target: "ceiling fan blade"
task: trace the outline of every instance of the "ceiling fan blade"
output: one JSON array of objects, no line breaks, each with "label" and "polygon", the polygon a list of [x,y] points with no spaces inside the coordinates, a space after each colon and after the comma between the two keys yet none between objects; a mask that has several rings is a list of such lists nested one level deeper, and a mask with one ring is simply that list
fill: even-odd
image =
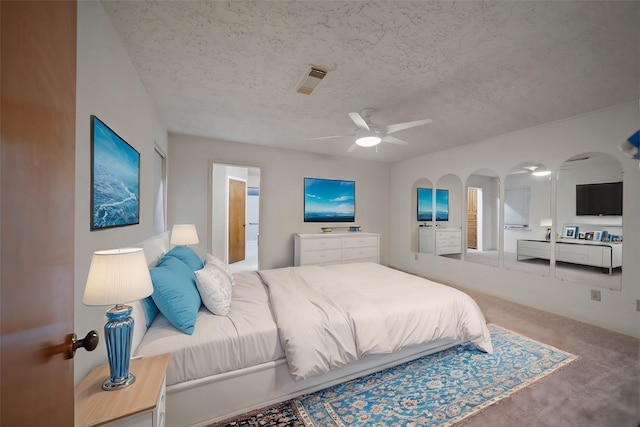
[{"label": "ceiling fan blade", "polygon": [[350,146],[347,150],[347,152],[351,152],[355,150],[356,149],[358,145],[355,142],[354,144]]},{"label": "ceiling fan blade", "polygon": [[351,119],[359,128],[367,130],[371,130],[370,129],[368,125],[364,119],[359,113],[355,112],[350,112],[352,113],[348,113],[348,114]]},{"label": "ceiling fan blade", "polygon": [[385,142],[400,145],[409,145],[409,143],[405,141],[389,135],[387,135],[381,139],[383,140],[381,141]]},{"label": "ceiling fan blade", "polygon": [[311,140],[321,140],[325,139],[342,138],[352,136],[354,135],[333,135],[335,136],[330,136],[318,137],[308,138]]},{"label": "ceiling fan blade", "polygon": [[433,121],[430,119],[424,119],[422,120],[412,121],[403,123],[393,124],[386,126],[386,133],[388,134],[407,129],[414,127],[423,125],[431,123]]}]

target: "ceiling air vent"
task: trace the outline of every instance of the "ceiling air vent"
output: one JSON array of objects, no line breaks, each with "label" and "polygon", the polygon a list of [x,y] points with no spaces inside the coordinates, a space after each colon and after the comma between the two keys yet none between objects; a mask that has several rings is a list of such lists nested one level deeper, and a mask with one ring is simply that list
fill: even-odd
[{"label": "ceiling air vent", "polygon": [[297,92],[308,95],[312,93],[312,92],[321,80],[326,76],[327,72],[318,68],[312,67],[305,75],[302,80],[302,81],[297,90]]}]

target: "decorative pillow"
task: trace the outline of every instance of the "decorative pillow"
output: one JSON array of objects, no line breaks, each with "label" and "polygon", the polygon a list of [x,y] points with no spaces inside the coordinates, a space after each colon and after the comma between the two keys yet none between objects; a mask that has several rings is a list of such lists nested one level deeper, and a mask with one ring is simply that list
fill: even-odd
[{"label": "decorative pillow", "polygon": [[164,255],[163,259],[166,257],[174,257],[178,259],[188,266],[192,271],[195,271],[203,268],[203,263],[199,256],[190,248],[186,246],[176,246]]},{"label": "decorative pillow", "polygon": [[196,285],[201,297],[203,303],[207,309],[216,315],[226,316],[230,310],[232,291],[232,285],[228,276],[221,270],[213,264],[208,264],[203,268],[194,272],[196,279]]},{"label": "decorative pillow", "polygon": [[151,296],[150,296],[143,299],[142,301],[145,313],[146,319],[146,327],[148,328],[156,317],[159,312],[159,310],[157,306],[153,300]]},{"label": "decorative pillow", "polygon": [[206,265],[212,265],[223,271],[230,281],[232,286],[235,285],[235,282],[231,271],[226,263],[220,259],[211,254],[206,254]]},{"label": "decorative pillow", "polygon": [[201,304],[201,299],[196,286],[194,273],[185,263],[174,257],[164,257],[150,272],[154,289],[152,298],[159,310],[176,328],[190,336],[193,332],[198,311]]}]

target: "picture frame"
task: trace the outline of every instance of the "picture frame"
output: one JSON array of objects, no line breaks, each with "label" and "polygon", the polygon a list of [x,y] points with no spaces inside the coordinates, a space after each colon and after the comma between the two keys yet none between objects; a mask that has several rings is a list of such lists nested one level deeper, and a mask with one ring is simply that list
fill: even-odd
[{"label": "picture frame", "polygon": [[579,232],[578,235],[578,239],[584,240],[585,238],[585,233],[581,232]]},{"label": "picture frame", "polygon": [[303,208],[304,216],[304,222],[355,222],[355,181],[351,180],[318,178],[304,177],[304,204]]},{"label": "picture frame", "polygon": [[568,226],[564,225],[563,230],[562,238],[573,239],[577,238],[578,234],[579,227],[577,226]]},{"label": "picture frame", "polygon": [[593,234],[593,240],[596,241],[601,241],[602,235],[602,231],[594,231]]},{"label": "picture frame", "polygon": [[594,240],[594,232],[585,232],[585,240],[590,240],[588,241]]},{"label": "picture frame", "polygon": [[139,224],[140,214],[139,192],[140,184],[140,153],[135,149],[95,115],[91,115],[91,184],[90,207],[90,230],[93,231],[117,227]]}]

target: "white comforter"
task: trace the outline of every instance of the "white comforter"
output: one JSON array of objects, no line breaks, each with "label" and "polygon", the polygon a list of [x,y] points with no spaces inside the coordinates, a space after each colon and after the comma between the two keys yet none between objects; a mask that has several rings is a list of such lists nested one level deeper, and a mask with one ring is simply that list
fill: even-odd
[{"label": "white comforter", "polygon": [[492,353],[492,344],[484,317],[476,303],[466,294],[453,288],[373,263],[355,263],[323,266],[309,266],[264,270],[259,272],[268,289],[272,308],[281,342],[293,377],[298,380],[320,375],[370,354],[389,353],[408,346],[441,340],[471,341],[478,349]]}]

